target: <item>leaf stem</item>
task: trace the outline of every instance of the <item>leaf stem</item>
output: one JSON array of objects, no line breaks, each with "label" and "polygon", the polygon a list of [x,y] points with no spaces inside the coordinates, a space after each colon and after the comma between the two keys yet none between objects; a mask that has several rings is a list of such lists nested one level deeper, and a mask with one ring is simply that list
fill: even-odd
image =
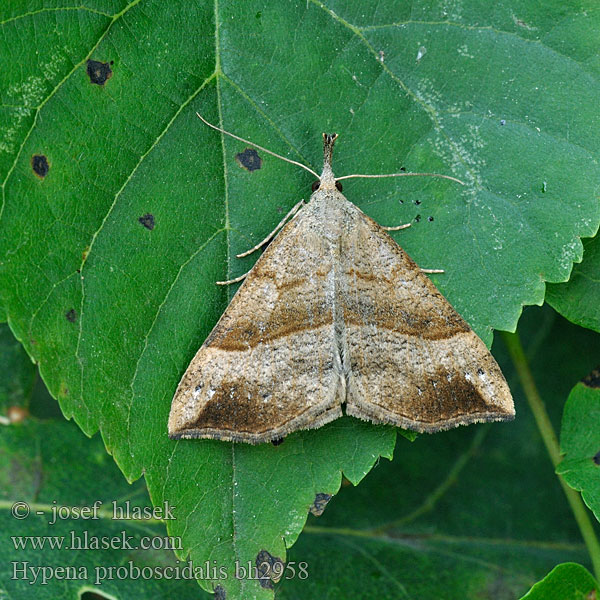
[{"label": "leaf stem", "polygon": [[[502,336],[517,372],[528,403],[536,421],[539,431],[555,469],[561,460],[561,455],[558,440],[543,401],[539,393],[534,379],[518,333],[501,332]],[[600,581],[600,545],[587,509],[581,497],[580,493],[569,487],[562,477],[557,474],[559,480],[575,518],[591,559],[596,580]]]}]

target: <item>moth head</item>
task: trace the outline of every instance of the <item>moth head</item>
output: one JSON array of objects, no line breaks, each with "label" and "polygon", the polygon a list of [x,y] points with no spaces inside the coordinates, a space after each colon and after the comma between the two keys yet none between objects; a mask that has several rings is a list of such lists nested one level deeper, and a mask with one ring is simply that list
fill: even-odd
[{"label": "moth head", "polygon": [[[319,180],[315,180],[312,184],[311,189],[312,193],[316,192],[320,187],[321,183],[321,181]],[[335,181],[335,186],[338,191],[341,192],[343,191],[343,187],[340,181]]]}]

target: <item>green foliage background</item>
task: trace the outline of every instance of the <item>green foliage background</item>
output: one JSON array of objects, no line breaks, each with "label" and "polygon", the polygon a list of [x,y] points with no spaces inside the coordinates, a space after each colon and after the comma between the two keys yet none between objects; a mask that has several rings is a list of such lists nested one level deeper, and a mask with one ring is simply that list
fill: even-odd
[{"label": "green foliage background", "polygon": [[[382,225],[413,222],[397,239],[422,267],[444,267],[445,275],[434,276],[436,285],[490,346],[493,328],[514,331],[523,306],[549,300],[554,308],[579,325],[598,330],[598,14],[593,2],[506,1],[280,3],[91,0],[82,6],[68,2],[21,0],[0,7],[0,297],[9,327],[38,367],[63,413],[90,436],[99,431],[107,450],[130,482],[144,475],[152,503],[176,505],[177,520],[167,525],[170,535],[182,536],[184,559],[213,560],[229,568],[255,560],[259,550],[286,559],[286,549],[295,544],[316,493],[336,494],[343,475],[357,485],[377,463],[379,468],[351,494],[347,487],[334,499],[318,527],[311,524],[288,558],[310,563],[311,577],[280,584],[282,597],[317,592],[333,598],[357,586],[347,573],[360,572],[366,598],[377,580],[384,593],[465,598],[499,589],[506,597],[517,597],[560,560],[588,562],[526,407],[518,405],[518,421],[419,438],[413,445],[399,437],[392,464],[378,458],[391,458],[396,443],[396,431],[346,418],[314,432],[295,433],[280,446],[247,447],[210,441],[170,442],[165,425],[178,377],[223,311],[231,293],[213,284],[242,274],[255,260],[232,258],[261,239],[300,198],[308,198],[311,179],[304,171],[264,155],[262,168],[252,172],[241,169],[234,156],[246,146],[204,127],[194,115],[198,111],[215,123],[319,170],[321,131],[337,131],[336,174],[433,171],[457,176],[467,183],[463,188],[445,180],[406,178],[347,182],[343,193]],[[556,428],[567,391],[598,362],[597,337],[533,310],[522,334],[532,360],[540,361],[540,386],[553,379],[545,397]],[[32,392],[25,366],[4,369],[1,406],[25,405]],[[271,597],[273,592],[256,582],[231,578],[200,583],[211,592],[218,583],[229,598]],[[103,62],[113,75],[102,85],[91,83],[88,60]],[[50,170],[42,178],[31,169],[34,155],[46,156]],[[368,502],[360,519],[361,489],[368,499],[386,493],[377,511]],[[8,362],[19,352],[9,336],[0,350]],[[8,483],[3,509],[21,492],[6,474]],[[593,468],[585,482],[588,499],[600,485]],[[352,570],[340,573],[341,557],[352,556]],[[6,441],[7,456],[18,455],[18,443]]]}]

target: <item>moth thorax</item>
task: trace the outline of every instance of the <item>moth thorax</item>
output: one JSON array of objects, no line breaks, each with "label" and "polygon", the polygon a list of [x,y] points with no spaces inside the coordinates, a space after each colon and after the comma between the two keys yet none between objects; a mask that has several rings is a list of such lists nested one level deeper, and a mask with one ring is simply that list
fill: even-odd
[{"label": "moth thorax", "polygon": [[330,165],[326,163],[324,166],[320,179],[319,190],[332,190],[336,188],[336,184],[335,177]]}]

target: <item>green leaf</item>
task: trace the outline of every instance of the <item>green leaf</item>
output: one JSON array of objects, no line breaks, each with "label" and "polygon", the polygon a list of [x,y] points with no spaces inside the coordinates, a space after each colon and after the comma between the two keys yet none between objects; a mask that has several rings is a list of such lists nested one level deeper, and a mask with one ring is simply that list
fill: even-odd
[{"label": "green leaf", "polygon": [[600,297],[600,236],[584,241],[584,261],[579,265],[575,265],[570,280],[566,283],[548,285],[546,299],[553,307],[571,321],[579,325],[600,331],[600,309],[598,301]]},{"label": "green leaf", "polygon": [[557,471],[573,489],[580,491],[586,504],[594,513],[597,519],[600,520],[600,369],[597,369],[573,388],[565,405],[561,431],[561,451],[564,455],[564,460],[557,466]]},{"label": "green leaf", "polygon": [[[381,461],[358,488],[345,487],[331,500],[322,516],[311,519],[288,556],[296,571],[303,562],[309,578],[295,577],[281,582],[276,598],[316,598],[330,600],[341,598],[440,598],[444,600],[519,599],[557,564],[570,560],[591,568],[591,560],[521,389],[514,385],[517,419],[512,423],[459,429],[433,436],[421,435],[412,445],[399,440],[393,462]],[[588,368],[600,351],[600,336],[570,324],[548,307],[527,309],[519,325],[519,333],[554,426],[558,427],[564,401],[576,370]],[[500,340],[493,347],[511,384],[516,375]]]},{"label": "green leaf", "polygon": [[[342,471],[356,484],[380,456],[391,456],[396,432],[346,419],[318,431],[290,436],[282,446],[253,448],[208,441],[173,443],[165,435],[170,401],[183,370],[226,306],[228,293],[213,282],[243,273],[255,259],[234,260],[233,256],[263,238],[298,199],[308,197],[311,179],[305,172],[264,154],[261,169],[248,173],[234,159],[246,147],[200,125],[195,111],[249,139],[320,169],[320,132],[340,132],[334,167],[338,175],[359,172],[435,171],[461,177],[467,186],[430,178],[346,182],[345,195],[385,226],[412,221],[413,226],[397,238],[421,266],[445,268],[435,283],[489,345],[493,327],[514,329],[523,304],[542,303],[545,281],[563,282],[583,252],[579,238],[595,234],[600,217],[596,200],[600,122],[597,113],[598,84],[593,41],[600,15],[561,4],[505,1],[492,12],[484,3],[443,11],[440,5],[401,1],[369,6],[361,2],[339,7],[318,3],[205,3],[99,0],[80,8],[43,8],[24,0],[0,8],[1,45],[0,170],[3,192],[0,214],[0,293],[15,334],[40,365],[42,375],[65,413],[90,434],[100,429],[106,446],[130,481],[145,473],[153,503],[169,500],[179,511],[169,532],[183,535],[185,548],[199,563],[209,557],[225,565],[253,560],[262,549],[282,558],[301,530],[316,492],[337,492]],[[269,596],[256,582],[227,580],[231,597]]]},{"label": "green leaf", "polygon": [[594,600],[598,591],[598,586],[592,575],[584,568],[578,564],[570,563],[565,563],[557,566],[540,582],[534,585],[530,591],[523,598],[523,600]]},{"label": "green leaf", "polygon": [[32,393],[37,371],[36,367],[31,361],[20,343],[15,339],[7,325],[0,322],[0,414],[8,415],[10,409],[16,409],[27,410],[30,397]]}]

